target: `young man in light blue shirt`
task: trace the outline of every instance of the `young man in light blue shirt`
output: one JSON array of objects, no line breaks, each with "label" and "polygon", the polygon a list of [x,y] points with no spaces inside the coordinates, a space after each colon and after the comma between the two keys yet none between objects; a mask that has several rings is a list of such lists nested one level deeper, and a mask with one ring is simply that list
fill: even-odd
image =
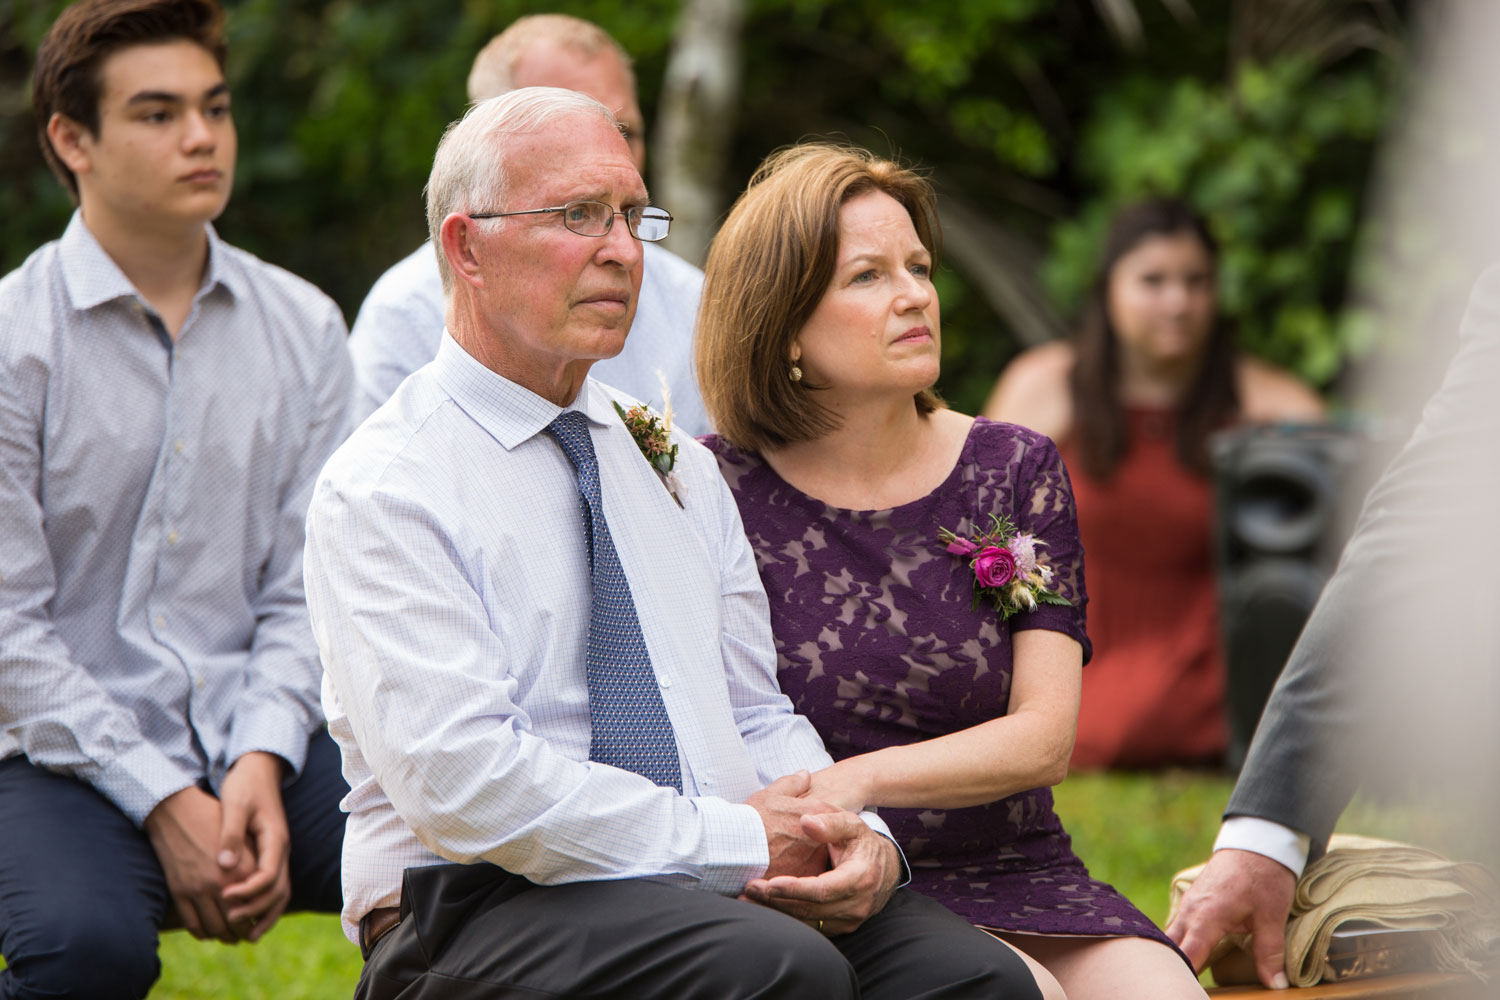
[{"label": "young man in light blue shirt", "polygon": [[37,53],[34,99],[44,152],[80,206],[65,232],[0,281],[0,629],[0,951],[0,997],[144,997],[158,974],[157,931],[172,924],[226,942],[259,939],[288,908],[338,909],[343,780],[317,704],[318,666],[302,591],[303,521],[313,474],[345,434],[353,382],[339,311],[313,286],[220,241],[210,225],[229,198],[237,146],[223,64],[222,12],[213,0],[84,0],[62,13]]}]

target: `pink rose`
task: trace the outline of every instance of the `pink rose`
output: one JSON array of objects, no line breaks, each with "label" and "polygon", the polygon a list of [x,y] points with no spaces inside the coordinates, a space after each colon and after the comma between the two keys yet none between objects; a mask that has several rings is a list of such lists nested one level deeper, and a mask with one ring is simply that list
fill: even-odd
[{"label": "pink rose", "polygon": [[983,587],[1002,587],[1015,576],[1016,562],[1014,555],[1007,549],[994,546],[988,546],[981,550],[974,561],[973,566],[976,577]]},{"label": "pink rose", "polygon": [[967,556],[977,551],[978,546],[970,540],[961,538],[956,538],[946,546],[947,551],[953,555],[962,556]]}]

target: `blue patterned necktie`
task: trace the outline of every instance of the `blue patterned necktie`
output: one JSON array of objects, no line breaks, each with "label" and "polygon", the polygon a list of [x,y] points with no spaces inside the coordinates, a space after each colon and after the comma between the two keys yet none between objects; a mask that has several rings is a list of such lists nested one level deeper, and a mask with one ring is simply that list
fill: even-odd
[{"label": "blue patterned necktie", "polygon": [[590,759],[640,774],[661,785],[682,790],[681,769],[673,730],[660,693],[637,616],[635,605],[604,515],[598,465],[584,414],[566,410],[547,427],[576,469],[587,546],[590,550],[593,594],[586,654],[586,671],[592,729]]}]

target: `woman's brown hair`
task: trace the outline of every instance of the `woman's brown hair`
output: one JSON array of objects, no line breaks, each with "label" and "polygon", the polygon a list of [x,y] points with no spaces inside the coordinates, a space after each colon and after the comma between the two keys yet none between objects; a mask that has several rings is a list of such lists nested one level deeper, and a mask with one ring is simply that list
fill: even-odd
[{"label": "woman's brown hair", "polygon": [[[837,427],[837,417],[815,398],[819,386],[789,379],[791,345],[829,288],[838,255],[841,206],[856,196],[875,190],[889,195],[908,211],[919,239],[937,264],[940,237],[933,189],[927,181],[903,166],[853,147],[817,142],[777,150],[758,168],[715,239],[708,257],[695,346],[697,372],[705,404],[720,435],[737,446],[759,451],[819,437]],[[925,415],[943,404],[929,387],[914,395],[915,405]]]},{"label": "woman's brown hair", "polygon": [[[1215,269],[1218,261],[1218,248],[1203,219],[1184,203],[1173,199],[1156,199],[1133,204],[1122,209],[1113,219],[1075,343],[1076,359],[1070,377],[1075,435],[1084,468],[1094,479],[1108,479],[1128,449],[1127,424],[1119,389],[1120,368],[1118,339],[1108,314],[1109,283],[1116,263],[1150,237],[1188,235],[1200,241]],[[1205,476],[1210,470],[1207,438],[1234,418],[1239,409],[1232,324],[1216,312],[1199,370],[1176,407],[1177,449],[1182,465]]]}]

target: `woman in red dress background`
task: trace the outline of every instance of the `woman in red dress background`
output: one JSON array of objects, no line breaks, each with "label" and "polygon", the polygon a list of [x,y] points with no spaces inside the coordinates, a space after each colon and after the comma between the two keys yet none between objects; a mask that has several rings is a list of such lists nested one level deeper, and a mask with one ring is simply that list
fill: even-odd
[{"label": "woman in red dress background", "polygon": [[1217,310],[1217,247],[1202,219],[1178,200],[1153,200],[1126,207],[1114,219],[1078,333],[1072,341],[1048,344],[1020,354],[1002,374],[985,407],[985,416],[1030,427],[1056,440],[1072,477],[1091,590],[1090,628],[1096,654],[1085,672],[1073,766],[1132,768],[1218,762],[1226,748],[1225,683],[1212,543],[1214,505],[1206,440],[1213,432],[1242,422],[1320,421],[1325,413],[1319,397],[1291,374],[1235,350],[1232,327]]}]

